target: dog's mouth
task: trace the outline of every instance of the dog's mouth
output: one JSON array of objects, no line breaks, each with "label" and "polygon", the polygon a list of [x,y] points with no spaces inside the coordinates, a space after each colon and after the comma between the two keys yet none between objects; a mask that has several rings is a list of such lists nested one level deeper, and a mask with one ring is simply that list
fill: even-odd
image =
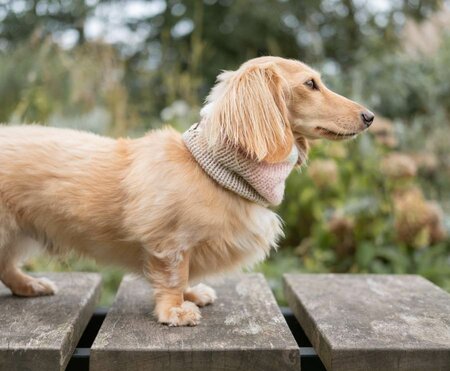
[{"label": "dog's mouth", "polygon": [[317,127],[316,130],[322,136],[324,136],[331,139],[344,139],[353,137],[357,135],[358,134],[357,132],[345,133],[338,133],[328,129],[321,127]]}]

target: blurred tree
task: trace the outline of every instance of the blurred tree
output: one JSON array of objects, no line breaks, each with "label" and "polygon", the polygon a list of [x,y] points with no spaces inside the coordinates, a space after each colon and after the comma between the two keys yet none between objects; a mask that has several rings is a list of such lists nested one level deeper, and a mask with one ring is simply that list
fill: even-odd
[{"label": "blurred tree", "polygon": [[77,31],[77,42],[80,44],[84,42],[84,23],[88,14],[93,10],[94,6],[87,5],[88,1],[80,0],[69,1],[59,0],[17,0],[7,1],[0,1],[0,18],[1,22],[0,33],[0,38],[10,46],[18,42],[26,40],[30,38],[33,33],[43,38],[52,33],[73,30]]},{"label": "blurred tree", "polygon": [[[108,41],[118,48],[126,62],[126,75],[124,81],[137,110],[143,113],[154,115],[176,99],[183,99],[192,104],[199,104],[198,97],[204,97],[220,69],[233,69],[249,58],[269,54],[300,59],[313,64],[325,64],[325,69],[346,72],[366,58],[368,52],[375,55],[387,52],[396,45],[399,29],[407,16],[421,19],[442,5],[442,0],[399,0],[394,2],[359,0],[305,0],[301,1],[247,0],[155,0],[151,1],[41,0],[24,0],[4,1],[0,2],[0,45],[4,51],[32,37],[43,39],[50,35],[72,46],[83,44],[89,36],[86,31],[86,22],[100,20],[108,33],[122,32],[123,36]],[[145,102],[153,101],[151,112]],[[150,69],[159,73],[142,74]]]}]

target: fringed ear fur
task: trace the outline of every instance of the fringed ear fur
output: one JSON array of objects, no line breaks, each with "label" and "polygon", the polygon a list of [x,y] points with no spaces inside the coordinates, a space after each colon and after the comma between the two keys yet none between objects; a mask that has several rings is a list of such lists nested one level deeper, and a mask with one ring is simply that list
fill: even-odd
[{"label": "fringed ear fur", "polygon": [[225,72],[219,78],[219,83],[213,90],[208,100],[211,104],[208,111],[208,122],[205,128],[205,133],[210,144],[226,143],[240,149],[250,157],[260,161],[274,163],[284,160],[290,153],[294,140],[288,120],[288,114],[282,84],[282,79],[276,70],[276,66],[272,64],[251,66],[235,72]]}]

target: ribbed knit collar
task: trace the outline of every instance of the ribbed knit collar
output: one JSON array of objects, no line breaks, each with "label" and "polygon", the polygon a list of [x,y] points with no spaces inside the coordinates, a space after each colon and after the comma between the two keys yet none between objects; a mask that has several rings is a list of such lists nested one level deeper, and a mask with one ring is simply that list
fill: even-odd
[{"label": "ribbed knit collar", "polygon": [[246,199],[266,207],[270,205],[275,206],[280,204],[283,198],[286,178],[290,173],[297,162],[298,158],[298,151],[295,145],[293,145],[292,151],[284,161],[276,163],[268,163],[264,161],[256,161],[247,157],[238,151],[225,146],[213,149],[209,148],[206,139],[202,133],[201,125],[195,124],[183,134],[183,140],[189,150],[202,169],[213,179],[223,187],[233,192]]}]

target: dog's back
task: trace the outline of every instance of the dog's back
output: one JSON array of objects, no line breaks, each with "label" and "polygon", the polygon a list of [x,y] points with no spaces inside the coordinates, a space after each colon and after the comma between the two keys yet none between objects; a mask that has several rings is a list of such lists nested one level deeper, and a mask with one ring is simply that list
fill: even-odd
[{"label": "dog's back", "polygon": [[29,160],[36,166],[36,159],[42,159],[43,162],[47,159],[54,159],[55,156],[64,156],[59,158],[59,161],[80,159],[88,157],[89,153],[93,153],[101,151],[108,146],[110,147],[114,146],[115,141],[109,138],[100,136],[90,133],[67,129],[47,127],[36,125],[8,126],[0,125],[0,164],[3,165],[0,170],[5,169],[4,165],[17,166],[24,166]]},{"label": "dog's back", "polygon": [[[47,218],[58,217],[62,218],[66,213],[75,216],[81,214],[80,201],[90,200],[97,202],[101,199],[101,194],[108,193],[107,189],[98,190],[99,185],[115,175],[112,169],[114,152],[116,141],[108,138],[73,130],[50,128],[35,126],[16,126],[14,127],[0,127],[0,201],[9,213],[14,213],[18,222],[25,224],[29,223],[30,219],[39,220],[38,216],[43,214]],[[60,202],[62,198],[73,202]]]}]

